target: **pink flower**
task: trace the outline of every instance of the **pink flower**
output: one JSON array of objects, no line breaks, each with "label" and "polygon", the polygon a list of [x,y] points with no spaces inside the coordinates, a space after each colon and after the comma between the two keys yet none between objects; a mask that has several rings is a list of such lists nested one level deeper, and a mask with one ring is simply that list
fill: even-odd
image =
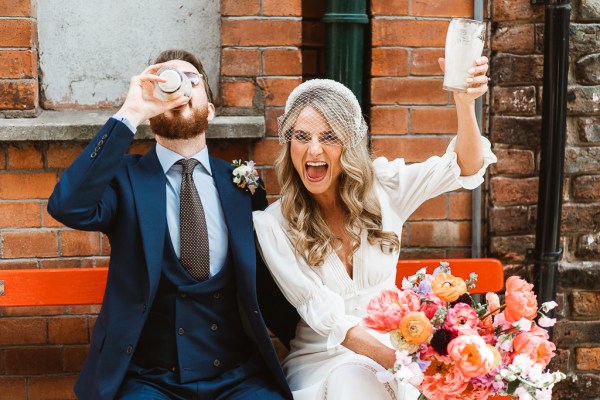
[{"label": "pink flower", "polygon": [[488,306],[487,309],[487,313],[492,313],[492,315],[496,314],[499,312],[500,306],[500,302],[499,297],[496,293],[490,292],[489,291],[486,295],[486,301]]},{"label": "pink flower", "polygon": [[458,369],[446,364],[440,362],[434,361],[425,372],[425,376],[419,388],[426,398],[432,400],[455,400],[467,387],[469,379],[464,377]]},{"label": "pink flower", "polygon": [[536,317],[538,308],[537,299],[533,291],[533,285],[520,278],[515,276],[510,276],[506,282],[506,291],[505,300],[506,308],[504,311],[504,315],[507,322],[513,323],[519,320],[523,317],[532,320]]},{"label": "pink flower", "polygon": [[370,301],[367,307],[367,315],[364,320],[366,326],[379,332],[386,333],[399,328],[402,318],[406,315],[411,312],[420,310],[420,299],[418,295],[410,290],[401,291],[397,289],[384,290]]},{"label": "pink flower", "polygon": [[513,350],[514,348],[513,358],[518,354],[526,354],[534,363],[542,364],[545,368],[555,354],[556,346],[548,340],[549,337],[547,331],[537,326],[533,326],[530,332],[521,332],[513,339]]},{"label": "pink flower", "polygon": [[467,334],[474,331],[479,321],[477,313],[472,307],[465,303],[458,303],[452,308],[448,310],[444,324],[444,328],[452,332],[459,334]]},{"label": "pink flower", "polygon": [[492,369],[494,362],[494,355],[485,342],[479,335],[462,335],[452,340],[448,346],[448,352],[449,356],[454,362],[456,367],[464,376],[469,378],[483,375],[487,373]]},{"label": "pink flower", "polygon": [[424,312],[428,319],[432,319],[439,307],[445,306],[445,302],[438,298],[433,292],[428,292],[430,293],[425,294],[424,299],[427,301],[422,302],[421,305],[420,310]]}]

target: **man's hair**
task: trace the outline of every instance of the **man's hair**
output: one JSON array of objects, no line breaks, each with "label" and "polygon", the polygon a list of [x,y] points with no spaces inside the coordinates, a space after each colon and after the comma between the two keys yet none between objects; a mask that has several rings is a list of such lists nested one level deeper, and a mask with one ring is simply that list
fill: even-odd
[{"label": "man's hair", "polygon": [[179,60],[187,62],[193,65],[198,71],[202,75],[202,79],[209,103],[213,101],[213,96],[208,82],[208,78],[204,68],[200,60],[193,54],[187,51],[179,49],[169,49],[160,53],[155,60],[154,64],[161,63],[173,60]]}]

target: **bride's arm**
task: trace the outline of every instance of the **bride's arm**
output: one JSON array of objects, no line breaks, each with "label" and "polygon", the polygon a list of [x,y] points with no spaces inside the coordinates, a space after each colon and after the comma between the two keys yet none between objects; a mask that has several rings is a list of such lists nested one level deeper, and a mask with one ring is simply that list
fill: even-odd
[{"label": "bride's arm", "polygon": [[356,353],[369,357],[387,369],[392,368],[396,360],[395,351],[382,343],[378,339],[371,335],[364,329],[360,326],[357,325],[350,329],[347,333],[342,345],[355,352]]}]

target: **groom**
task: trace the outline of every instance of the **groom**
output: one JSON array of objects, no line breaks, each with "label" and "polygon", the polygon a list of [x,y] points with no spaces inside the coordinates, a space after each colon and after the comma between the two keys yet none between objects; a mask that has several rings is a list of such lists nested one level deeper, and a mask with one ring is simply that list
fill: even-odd
[{"label": "groom", "polygon": [[[265,191],[257,190],[253,195],[234,185],[230,164],[210,156],[206,147],[205,129],[214,115],[211,93],[201,61],[187,51],[168,50],[159,55],[155,64],[133,77],[123,106],[103,127],[82,153],[64,173],[49,200],[48,211],[54,218],[75,229],[101,231],[109,237],[112,251],[104,300],[94,328],[90,351],[75,387],[76,396],[83,399],[292,399],[258,306],[256,290],[256,263],[251,211],[266,207]],[[192,95],[165,102],[153,97],[154,84],[163,80],[155,75],[162,65],[177,67],[192,83]],[[143,156],[125,154],[139,125],[148,118],[156,137],[157,146]]]}]

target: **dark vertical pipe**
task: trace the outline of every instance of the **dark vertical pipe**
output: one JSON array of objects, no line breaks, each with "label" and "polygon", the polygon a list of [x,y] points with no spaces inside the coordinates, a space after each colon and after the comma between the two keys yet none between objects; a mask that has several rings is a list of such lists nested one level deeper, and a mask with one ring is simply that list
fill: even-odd
[{"label": "dark vertical pipe", "polygon": [[364,28],[369,21],[366,11],[366,0],[327,0],[326,11],[323,20],[327,25],[326,56],[326,74],[327,78],[335,80],[347,86],[356,96],[358,100],[362,102],[364,37]]},{"label": "dark vertical pipe", "polygon": [[[477,258],[481,257],[481,222],[482,217],[481,213],[482,193],[482,188],[480,186],[473,190],[471,195],[472,199],[472,230],[471,253],[471,258]],[[483,131],[482,123],[483,103],[482,98],[480,96],[475,103],[475,108],[477,123],[482,133]],[[483,0],[474,0],[473,4],[474,12],[474,20],[483,21]],[[489,33],[487,35],[489,39]]]},{"label": "dark vertical pipe", "polygon": [[554,300],[556,295],[556,284],[558,273],[558,266],[561,254],[560,241],[564,159],[566,136],[566,101],[568,77],[569,24],[571,7],[569,0],[547,0],[545,7],[544,53],[544,64],[542,126],[540,170],[534,268],[536,292],[539,303]]}]

